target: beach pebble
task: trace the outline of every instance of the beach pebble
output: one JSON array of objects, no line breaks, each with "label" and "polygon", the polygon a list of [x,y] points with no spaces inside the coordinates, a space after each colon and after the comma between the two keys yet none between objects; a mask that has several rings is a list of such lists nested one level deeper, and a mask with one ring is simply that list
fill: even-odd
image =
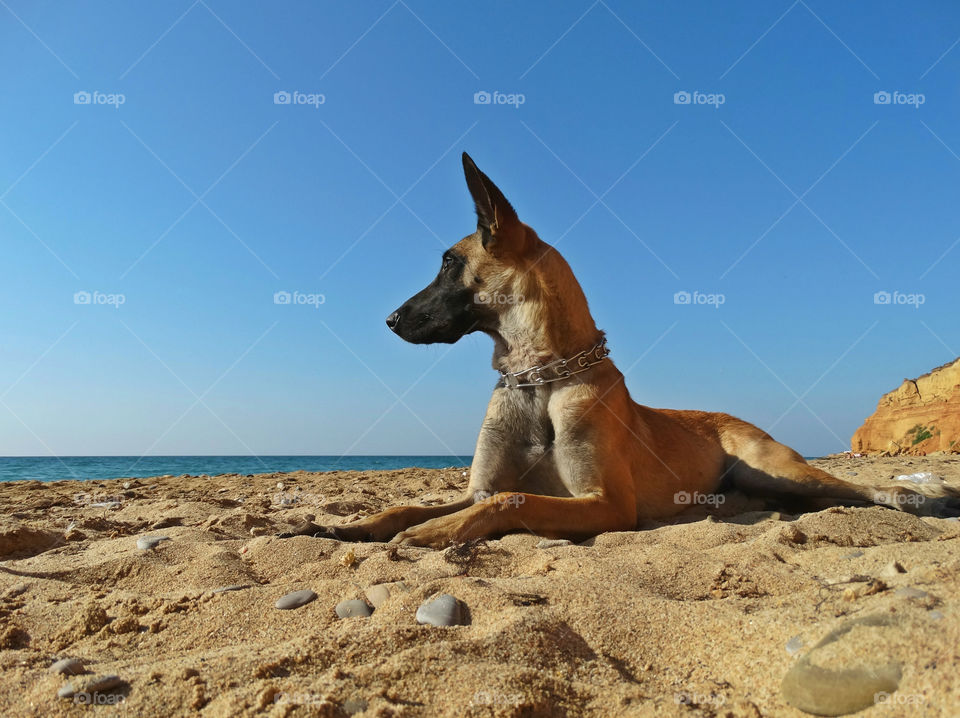
[{"label": "beach pebble", "polygon": [[416,616],[417,623],[435,626],[451,626],[462,625],[463,619],[462,603],[451,594],[442,594],[424,603],[417,609]]},{"label": "beach pebble", "polygon": [[858,550],[842,555],[840,559],[844,559],[848,560],[861,557],[864,555],[864,552]]},{"label": "beach pebble", "polygon": [[365,595],[372,606],[376,609],[380,607],[390,596],[400,592],[409,591],[409,586],[401,581],[379,584],[368,587],[365,591]]},{"label": "beach pebble", "polygon": [[944,614],[938,610],[931,610],[927,614],[930,619],[935,620],[940,620],[944,618]]},{"label": "beach pebble", "polygon": [[225,586],[214,589],[210,592],[213,594],[217,594],[222,593],[242,590],[246,589],[250,587],[249,585],[228,585],[230,586]]},{"label": "beach pebble", "polygon": [[561,546],[572,545],[571,540],[561,539],[542,539],[537,543],[536,548],[541,549],[547,549]]},{"label": "beach pebble", "polygon": [[367,617],[371,615],[373,611],[369,605],[364,600],[357,599],[343,601],[337,604],[335,608],[336,615],[341,619],[355,617]]},{"label": "beach pebble", "polygon": [[894,597],[899,598],[925,598],[930,595],[926,592],[914,587],[907,586],[897,589],[894,593]]},{"label": "beach pebble", "polygon": [[49,670],[54,673],[70,675],[78,675],[84,673],[85,669],[83,664],[80,660],[73,658],[64,658],[53,663]]},{"label": "beach pebble", "polygon": [[124,489],[128,490],[132,487],[132,483],[128,481],[127,481],[122,484],[122,485]]},{"label": "beach pebble", "polygon": [[304,589],[286,594],[276,601],[275,608],[283,610],[295,609],[312,601],[317,598],[317,594],[309,589]]},{"label": "beach pebble", "polygon": [[117,675],[97,675],[86,678],[76,678],[64,684],[58,691],[58,697],[63,698],[70,698],[79,693],[88,694],[101,693],[120,686],[124,683]]},{"label": "beach pebble", "polygon": [[162,542],[170,540],[170,538],[166,536],[147,536],[138,538],[137,543],[137,548],[141,550],[148,550],[152,549]]},{"label": "beach pebble", "polygon": [[804,645],[801,636],[796,635],[787,642],[785,648],[788,654],[792,656],[798,653]]},{"label": "beach pebble", "polygon": [[893,625],[890,619],[882,616],[868,616],[849,621],[832,631],[820,641],[804,656],[796,660],[785,674],[781,684],[781,694],[787,703],[807,713],[825,716],[837,716],[850,714],[875,705],[877,693],[893,693],[897,688],[902,674],[900,665],[894,662],[879,663],[880,656],[863,657],[865,662],[859,666],[856,662],[837,669],[823,667],[813,661],[823,647],[842,639],[855,627],[874,627],[875,631]]}]

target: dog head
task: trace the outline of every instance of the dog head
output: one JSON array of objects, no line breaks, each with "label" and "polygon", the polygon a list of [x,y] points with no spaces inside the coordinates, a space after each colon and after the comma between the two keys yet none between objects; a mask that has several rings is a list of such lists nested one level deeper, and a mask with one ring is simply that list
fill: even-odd
[{"label": "dog head", "polygon": [[477,331],[496,333],[505,314],[517,311],[528,298],[531,286],[527,270],[535,263],[534,250],[542,244],[533,231],[519,220],[514,209],[497,186],[479,169],[465,152],[462,158],[467,185],[474,201],[477,215],[477,230],[444,252],[439,273],[428,286],[408,300],[385,320],[388,327],[406,341],[419,344],[456,342],[464,335]]}]

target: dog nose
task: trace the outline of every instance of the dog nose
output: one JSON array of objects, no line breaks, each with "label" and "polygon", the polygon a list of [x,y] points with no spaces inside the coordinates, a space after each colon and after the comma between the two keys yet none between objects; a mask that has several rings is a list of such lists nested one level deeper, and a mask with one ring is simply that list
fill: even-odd
[{"label": "dog nose", "polygon": [[386,321],[387,327],[394,331],[399,321],[400,315],[399,311],[396,311],[387,317]]}]

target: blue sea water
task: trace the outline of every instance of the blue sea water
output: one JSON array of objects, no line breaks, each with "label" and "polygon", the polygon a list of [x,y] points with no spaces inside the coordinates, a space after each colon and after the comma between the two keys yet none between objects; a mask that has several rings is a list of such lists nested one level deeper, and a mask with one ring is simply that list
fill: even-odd
[{"label": "blue sea water", "polygon": [[49,481],[68,479],[88,480],[93,479],[139,478],[163,475],[202,474],[213,475],[229,473],[250,474],[297,471],[374,470],[386,470],[412,467],[431,468],[468,466],[473,457],[437,456],[162,456],[97,456],[49,457],[0,457],[0,481],[34,480]]}]

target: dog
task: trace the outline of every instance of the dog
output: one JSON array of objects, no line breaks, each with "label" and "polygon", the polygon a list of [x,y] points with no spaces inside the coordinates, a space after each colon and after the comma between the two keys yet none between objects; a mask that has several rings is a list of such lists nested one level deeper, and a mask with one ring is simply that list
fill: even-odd
[{"label": "dog", "polygon": [[[375,541],[437,548],[524,530],[548,538],[584,539],[604,532],[634,530],[642,520],[667,518],[687,508],[691,496],[714,494],[727,486],[751,495],[799,499],[815,506],[876,504],[917,513],[934,513],[934,499],[902,486],[880,489],[848,483],[808,464],[801,455],[752,424],[727,414],[693,410],[654,409],[635,403],[608,352],[604,333],[597,328],[580,285],[562,255],[522,222],[502,192],[464,152],[462,159],[466,182],[477,212],[477,229],[445,251],[437,278],[386,318],[388,328],[411,344],[453,343],[469,333],[482,332],[493,338],[493,367],[500,375],[481,427],[465,496],[449,504],[392,508],[343,526],[323,527],[309,521],[281,536],[326,536],[345,541]],[[960,508],[954,497],[950,509]]]}]

